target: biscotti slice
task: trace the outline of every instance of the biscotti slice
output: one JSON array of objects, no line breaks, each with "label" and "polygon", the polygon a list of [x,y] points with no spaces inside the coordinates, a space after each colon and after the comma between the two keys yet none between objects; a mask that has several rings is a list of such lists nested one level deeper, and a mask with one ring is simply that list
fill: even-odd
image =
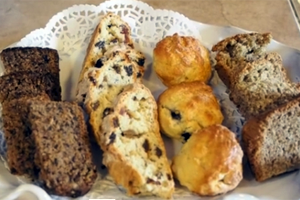
[{"label": "biscotti slice", "polygon": [[297,98],[275,109],[257,117],[251,119],[243,126],[242,135],[243,141],[250,165],[257,181],[263,181],[291,170],[299,168],[300,164],[300,120],[300,98]]},{"label": "biscotti slice", "polygon": [[117,96],[123,89],[127,85],[137,82],[141,82],[142,77],[140,72],[139,67],[135,62],[130,61],[124,53],[120,52],[116,52],[116,55],[112,59],[105,62],[101,68],[92,68],[87,72],[83,82],[78,85],[82,87],[78,89],[81,93],[78,94],[76,98],[79,103],[83,102],[83,106],[85,110],[89,116],[89,122],[92,128],[92,130],[98,143],[100,143],[100,135],[102,134],[101,127],[103,117],[109,113],[113,108],[113,102]]},{"label": "biscotti slice", "polygon": [[59,84],[59,80],[56,75],[54,75],[51,73],[24,72],[14,72],[16,73],[11,73],[0,77],[0,102],[8,101],[24,97],[34,97],[44,93],[48,94],[51,100],[60,101],[61,99],[61,88]]},{"label": "biscotti slice", "polygon": [[102,125],[104,134],[100,136],[102,143],[101,147],[104,152],[103,159],[103,163],[108,169],[109,173],[117,185],[123,186],[126,190],[128,195],[154,195],[163,198],[171,198],[174,188],[174,183],[171,170],[167,158],[163,141],[159,131],[159,126],[157,118],[157,107],[156,102],[150,91],[142,84],[136,83],[126,87],[118,96],[113,104],[111,112],[104,117]]},{"label": "biscotti slice", "polygon": [[121,19],[121,17],[110,12],[103,16],[98,26],[95,29],[90,41],[87,51],[85,59],[83,65],[81,73],[80,72],[79,83],[83,78],[85,73],[89,68],[94,67],[97,63],[98,59],[102,57],[107,50],[108,49],[117,44],[125,44],[129,48],[133,48],[133,42],[131,38],[131,29],[127,23]]},{"label": "biscotti slice", "polygon": [[276,53],[271,53],[251,63],[247,64],[243,70],[238,74],[237,73],[235,83],[230,92],[230,99],[234,102],[238,109],[241,114],[247,119],[253,116],[256,116],[262,113],[277,107],[282,104],[300,95],[300,88],[299,84],[293,83],[288,79],[286,71],[282,64],[282,61],[280,55]]},{"label": "biscotti slice", "polygon": [[220,78],[229,89],[231,87],[231,83],[235,76],[239,71],[243,69],[248,62],[254,61],[262,56],[264,56],[266,47],[271,41],[272,37],[270,33],[262,33],[264,34],[256,33],[248,33],[244,34],[239,34],[225,39],[213,46],[212,51],[217,52],[216,58],[217,64],[216,62],[215,68]]},{"label": "biscotti slice", "polygon": [[36,147],[35,154],[35,163],[39,169],[39,179],[47,191],[52,194],[63,196],[77,197],[85,194],[89,191],[97,177],[97,173],[96,168],[92,160],[92,156],[89,142],[87,129],[85,123],[82,109],[75,103],[67,102],[52,102],[35,102],[30,105],[29,122]]},{"label": "biscotti slice", "polygon": [[40,101],[50,101],[49,96],[45,94],[40,96],[29,98],[24,98],[12,100],[8,102],[4,102],[2,105],[2,114],[4,133],[5,138],[7,146],[7,161],[10,171],[14,175],[24,175],[32,179],[36,178],[38,171],[34,164],[34,160],[35,146],[32,139],[31,134],[30,128],[27,123],[27,120],[29,112],[29,106],[31,102]]},{"label": "biscotti slice", "polygon": [[23,71],[27,71],[44,73],[48,72],[49,73],[57,74],[59,77],[59,56],[57,50],[48,48],[34,47],[14,47],[5,49],[0,53],[0,57],[3,63],[4,67],[4,74],[8,74]]}]

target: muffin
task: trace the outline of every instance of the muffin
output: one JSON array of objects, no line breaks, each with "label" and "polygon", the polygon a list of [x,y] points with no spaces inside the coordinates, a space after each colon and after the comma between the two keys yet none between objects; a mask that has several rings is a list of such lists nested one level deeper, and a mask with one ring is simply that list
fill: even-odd
[{"label": "muffin", "polygon": [[215,124],[221,124],[223,120],[223,115],[219,103],[217,99],[214,95],[211,87],[202,82],[196,81],[195,82],[181,83],[177,85],[172,86],[168,88],[159,96],[158,101],[158,115],[161,132],[166,135],[172,138],[180,140],[183,142],[187,140],[194,132],[205,127]]},{"label": "muffin", "polygon": [[184,82],[201,81],[207,83],[211,75],[211,68],[209,52],[198,40],[192,37],[180,36],[177,33],[172,36],[168,36],[156,44],[153,54],[153,66],[156,73],[165,86],[169,87],[169,86],[177,84]]},{"label": "muffin", "polygon": [[174,157],[172,163],[172,168],[175,178],[179,180],[180,184],[186,187],[191,191],[201,196],[212,196],[228,192],[237,187],[243,177],[242,172],[242,164],[243,152],[235,136],[235,134],[225,127],[221,125],[214,125],[199,131],[191,136],[189,140],[184,144],[179,154]]}]

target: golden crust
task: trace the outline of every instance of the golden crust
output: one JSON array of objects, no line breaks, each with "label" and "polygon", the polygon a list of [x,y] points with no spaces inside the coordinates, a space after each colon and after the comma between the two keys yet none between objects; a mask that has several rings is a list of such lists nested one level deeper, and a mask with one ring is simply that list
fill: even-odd
[{"label": "golden crust", "polygon": [[158,99],[158,112],[160,127],[161,131],[165,134],[172,138],[181,140],[198,130],[211,125],[216,124],[221,124],[223,120],[223,117],[219,103],[217,99],[214,95],[211,87],[202,82],[196,81],[195,82],[183,83],[176,85],[170,87],[161,94]]},{"label": "golden crust", "polygon": [[156,73],[163,83],[165,85],[168,87],[182,82],[201,81],[206,83],[209,79],[211,75],[211,68],[209,52],[198,40],[192,37],[179,36],[177,33],[172,36],[168,36],[156,44],[153,54],[153,66]]},{"label": "golden crust", "polygon": [[174,175],[179,181],[181,185],[186,186],[189,190],[202,196],[210,196],[225,193],[236,188],[242,179],[242,164],[243,152],[235,136],[235,134],[225,127],[221,125],[213,125],[195,133],[190,138],[183,146],[183,147],[178,155],[174,157],[172,164],[172,168]]}]

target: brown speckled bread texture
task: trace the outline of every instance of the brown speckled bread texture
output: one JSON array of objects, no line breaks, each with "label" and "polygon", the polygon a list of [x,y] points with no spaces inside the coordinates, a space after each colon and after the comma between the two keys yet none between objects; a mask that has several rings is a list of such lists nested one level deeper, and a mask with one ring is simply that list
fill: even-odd
[{"label": "brown speckled bread texture", "polygon": [[140,67],[134,62],[128,59],[125,53],[121,52],[115,52],[115,55],[110,59],[103,63],[103,66],[100,68],[90,68],[88,72],[85,74],[84,81],[80,84],[79,93],[76,98],[79,103],[83,102],[83,106],[85,110],[89,116],[89,122],[92,128],[95,137],[99,145],[101,143],[100,139],[100,135],[103,133],[101,129],[102,120],[104,116],[108,114],[113,107],[113,103],[115,99],[125,86],[133,83],[142,81],[142,75],[140,72]]},{"label": "brown speckled bread texture", "polygon": [[35,163],[40,170],[39,174],[39,178],[48,192],[58,195],[63,196],[77,197],[85,194],[89,191],[97,177],[96,167],[93,163],[89,140],[82,109],[75,103],[65,102],[35,102],[30,105],[30,110],[28,119],[32,130],[32,135],[36,146]]},{"label": "brown speckled bread texture", "polygon": [[0,54],[0,59],[2,60],[4,67],[4,74],[8,74],[16,72],[25,71],[37,72],[44,73],[48,72],[55,74],[59,77],[59,56],[57,50],[52,49],[48,48],[34,47],[14,47],[12,48],[8,48],[3,50]]},{"label": "brown speckled bread texture", "polygon": [[95,29],[90,41],[79,79],[80,83],[88,69],[97,65],[98,59],[102,57],[107,50],[113,46],[120,44],[123,44],[127,46],[127,48],[133,48],[133,42],[131,38],[131,30],[128,24],[122,20],[120,16],[112,13],[108,13],[102,17],[100,22]]},{"label": "brown speckled bread texture", "polygon": [[300,98],[297,98],[275,109],[257,117],[251,119],[244,125],[242,133],[243,141],[248,159],[257,181],[263,181],[283,173],[299,168],[300,162],[300,130],[299,126],[300,122]]},{"label": "brown speckled bread texture", "polygon": [[217,63],[215,67],[217,71],[220,78],[228,88],[231,88],[231,83],[237,73],[244,68],[247,63],[254,61],[264,55],[266,47],[270,42],[272,38],[270,33],[259,34],[261,33],[247,33],[245,34],[239,34],[225,39],[213,46],[212,51],[217,52],[216,59]]},{"label": "brown speckled bread texture", "polygon": [[266,111],[273,109],[286,102],[291,100],[296,97],[300,95],[300,88],[299,84],[293,83],[288,79],[286,71],[282,64],[282,60],[280,55],[276,53],[269,53],[264,56],[250,63],[246,64],[244,68],[236,76],[234,81],[235,83],[232,87],[230,93],[230,99],[235,103],[238,108],[239,112],[247,119],[253,116],[256,116]]},{"label": "brown speckled bread texture", "polygon": [[15,175],[24,175],[30,178],[36,178],[37,169],[34,164],[34,158],[35,146],[31,136],[31,131],[28,125],[27,121],[29,110],[29,106],[31,102],[40,101],[50,101],[49,96],[45,94],[40,96],[31,98],[30,99],[26,98],[17,99],[6,102],[2,104],[2,115],[3,121],[4,135],[6,140],[7,148],[7,162],[11,173]]},{"label": "brown speckled bread texture", "polygon": [[102,126],[104,134],[100,135],[102,143],[101,147],[104,151],[103,160],[103,164],[108,168],[109,172],[116,184],[121,185],[126,189],[128,195],[154,195],[163,198],[171,198],[174,188],[174,183],[170,166],[167,159],[164,145],[159,130],[159,125],[157,119],[157,107],[156,102],[150,91],[144,85],[136,83],[126,87],[118,96],[113,105],[111,112],[104,117]]},{"label": "brown speckled bread texture", "polygon": [[14,72],[16,73],[11,73],[0,77],[0,102],[8,101],[24,97],[33,97],[37,96],[41,94],[47,93],[51,100],[57,101],[61,100],[61,88],[57,76],[50,73],[26,72]]}]

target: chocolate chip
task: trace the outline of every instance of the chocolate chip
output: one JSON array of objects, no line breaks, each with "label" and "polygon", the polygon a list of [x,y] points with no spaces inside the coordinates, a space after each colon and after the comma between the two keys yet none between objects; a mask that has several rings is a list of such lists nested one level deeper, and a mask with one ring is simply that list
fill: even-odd
[{"label": "chocolate chip", "polygon": [[162,155],[162,150],[158,147],[156,147],[155,152],[156,155],[159,159]]},{"label": "chocolate chip", "polygon": [[109,137],[109,141],[110,140],[109,144],[111,144],[115,141],[116,137],[116,135],[113,131]]},{"label": "chocolate chip", "polygon": [[114,119],[113,117],[113,124],[116,129],[119,125],[119,120],[116,116]]},{"label": "chocolate chip", "polygon": [[120,74],[120,66],[116,65],[115,64],[112,68],[114,69],[116,73]]},{"label": "chocolate chip", "polygon": [[101,84],[97,87],[99,88],[103,88],[103,85]]},{"label": "chocolate chip", "polygon": [[82,195],[82,191],[80,190],[73,190],[72,192],[71,190],[71,195],[69,195],[73,198],[74,198],[78,197]]},{"label": "chocolate chip", "polygon": [[147,184],[151,184],[160,185],[160,182],[158,181],[154,181],[153,179],[149,178],[147,178],[147,182],[146,180]]},{"label": "chocolate chip", "polygon": [[110,24],[109,23],[108,28],[111,28],[112,26],[112,24]]},{"label": "chocolate chip", "polygon": [[132,186],[133,182],[133,181],[130,180],[128,184],[130,185],[128,186]]},{"label": "chocolate chip", "polygon": [[187,132],[182,133],[181,135],[184,139],[186,141],[190,138],[191,134]]},{"label": "chocolate chip", "polygon": [[135,97],[134,95],[133,100],[136,101],[137,99],[136,95]]},{"label": "chocolate chip", "polygon": [[128,65],[130,66],[126,66],[124,67],[126,72],[128,76],[131,76],[133,73],[132,65]]},{"label": "chocolate chip", "polygon": [[103,111],[103,118],[110,114],[112,111],[113,113],[113,109],[108,107],[104,109],[106,110]]},{"label": "chocolate chip", "polygon": [[101,68],[103,65],[103,63],[101,59],[98,59],[95,65],[96,68]]},{"label": "chocolate chip", "polygon": [[16,169],[12,167],[11,169],[10,167],[10,170],[11,174],[16,174],[17,172],[17,170]]},{"label": "chocolate chip", "polygon": [[105,42],[104,41],[100,41],[96,43],[95,46],[96,47],[100,48],[99,49],[104,47]]},{"label": "chocolate chip", "polygon": [[117,43],[118,41],[118,39],[116,38],[112,40],[111,39],[111,43]]},{"label": "chocolate chip", "polygon": [[95,87],[97,83],[96,79],[92,78],[94,77],[89,76],[89,81],[93,83],[94,85]]},{"label": "chocolate chip", "polygon": [[145,140],[142,146],[144,149],[146,153],[150,150],[150,145],[148,139],[145,139]]},{"label": "chocolate chip", "polygon": [[58,165],[58,161],[56,157],[54,160],[54,164],[57,166]]},{"label": "chocolate chip", "polygon": [[174,112],[176,111],[171,111],[171,115],[173,119],[177,120],[181,120],[181,116],[180,113]]},{"label": "chocolate chip", "polygon": [[92,103],[92,106],[91,106],[94,111],[96,111],[100,104],[98,100],[97,102]]},{"label": "chocolate chip", "polygon": [[104,169],[102,170],[106,169],[106,166],[105,165],[101,165],[101,169]]},{"label": "chocolate chip", "polygon": [[140,72],[137,73],[137,78],[140,78],[142,75],[142,73]]},{"label": "chocolate chip", "polygon": [[141,58],[140,60],[139,58],[137,64],[140,66],[144,66],[145,60],[145,58]]},{"label": "chocolate chip", "polygon": [[44,55],[43,58],[46,63],[48,63],[50,61],[50,57],[49,59],[48,55]]},{"label": "chocolate chip", "polygon": [[167,174],[168,181],[169,180],[173,179],[172,178],[171,174]]}]

